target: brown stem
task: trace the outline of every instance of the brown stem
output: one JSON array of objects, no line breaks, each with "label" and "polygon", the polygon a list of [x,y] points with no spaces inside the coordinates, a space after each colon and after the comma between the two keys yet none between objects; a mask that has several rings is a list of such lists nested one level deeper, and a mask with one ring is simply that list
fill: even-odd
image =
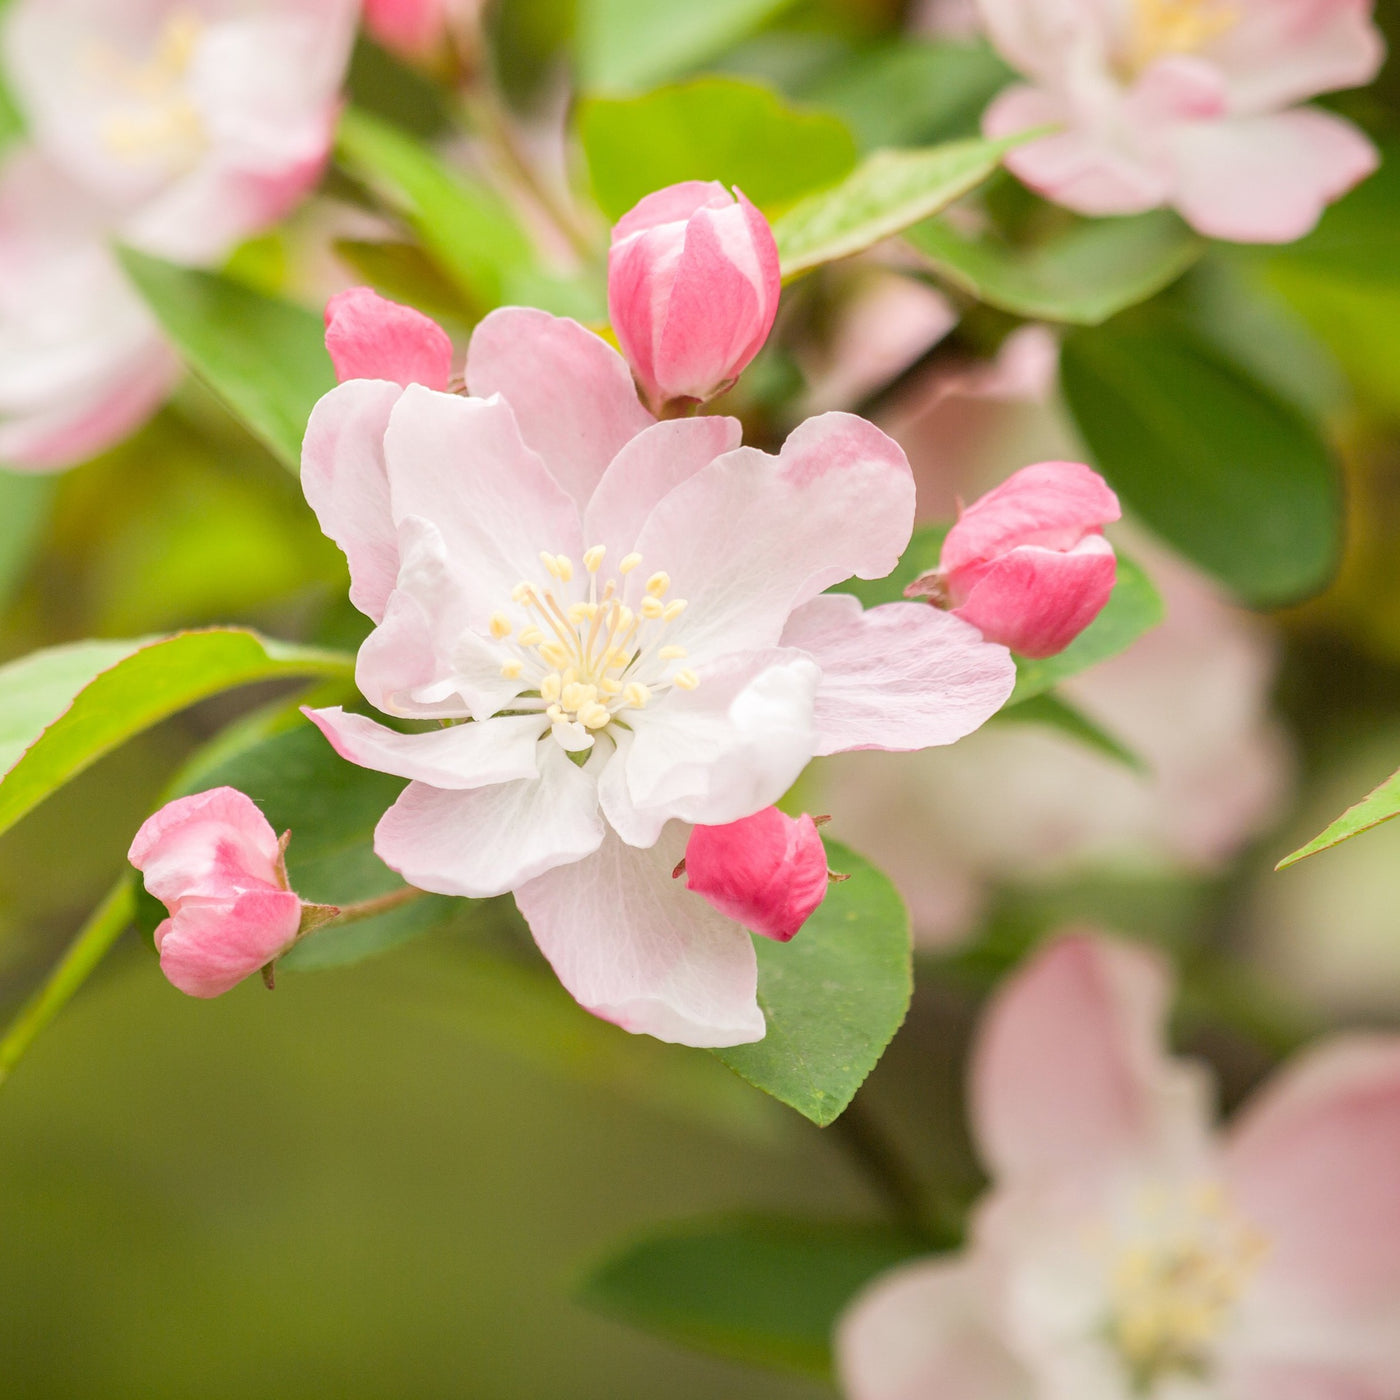
[{"label": "brown stem", "polygon": [[405,886],[384,895],[341,907],[339,913],[317,928],[336,927],[374,917],[412,902],[423,896],[424,892],[412,886]]}]

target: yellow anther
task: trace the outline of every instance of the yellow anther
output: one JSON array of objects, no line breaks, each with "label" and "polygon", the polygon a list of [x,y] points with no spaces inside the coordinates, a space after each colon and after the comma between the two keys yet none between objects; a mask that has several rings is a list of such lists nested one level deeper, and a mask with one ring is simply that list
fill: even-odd
[{"label": "yellow anther", "polygon": [[565,709],[578,712],[597,700],[597,688],[590,684],[586,685],[575,682],[563,687],[559,700]]},{"label": "yellow anther", "polygon": [[576,626],[591,619],[596,612],[596,605],[592,605],[586,602],[575,602],[568,607],[565,614],[570,622]]},{"label": "yellow anther", "polygon": [[583,556],[583,560],[586,570],[591,574],[597,573],[602,564],[606,554],[606,547],[602,545],[596,545],[586,550]]},{"label": "yellow anther", "polygon": [[517,658],[512,658],[503,663],[500,670],[501,677],[512,680],[518,679],[523,671],[523,662]]},{"label": "yellow anther", "polygon": [[557,723],[566,719],[565,713],[559,704],[550,704],[546,710],[546,716],[553,722]]},{"label": "yellow anther", "polygon": [[503,612],[496,612],[491,615],[489,626],[492,637],[499,640],[508,637],[513,629],[510,621]]},{"label": "yellow anther", "polygon": [[664,607],[663,617],[665,621],[670,622],[684,612],[687,606],[687,600],[681,599],[675,599]]},{"label": "yellow anther", "polygon": [[573,576],[573,561],[567,556],[559,553],[554,558],[556,576],[562,581],[567,582],[571,581]]},{"label": "yellow anther", "polygon": [[628,684],[622,693],[625,704],[630,707],[639,709],[645,707],[650,698],[651,692],[647,686],[639,682],[633,682]]},{"label": "yellow anther", "polygon": [[594,730],[603,728],[609,723],[612,717],[610,712],[606,706],[596,703],[591,703],[578,712],[578,721],[583,724],[586,728]]},{"label": "yellow anther", "polygon": [[603,661],[604,668],[608,670],[617,669],[626,665],[630,658],[630,654],[619,648],[614,647],[609,649],[605,654]]},{"label": "yellow anther", "polygon": [[624,604],[616,608],[613,619],[613,627],[616,632],[623,633],[630,629],[635,621],[635,615],[632,609]]},{"label": "yellow anther", "polygon": [[652,596],[659,598],[666,592],[670,585],[670,577],[665,571],[658,571],[649,578],[645,587],[645,591]]},{"label": "yellow anther", "polygon": [[642,560],[642,556],[638,553],[633,552],[626,555],[620,562],[618,566],[619,573],[624,575],[629,573],[641,564]]},{"label": "yellow anther", "polygon": [[544,643],[538,647],[540,655],[547,663],[556,668],[562,667],[569,659],[569,654],[559,643],[550,641]]},{"label": "yellow anther", "polygon": [[546,634],[540,627],[531,625],[523,629],[519,635],[518,641],[522,646],[531,647],[536,647],[545,640]]},{"label": "yellow anther", "polygon": [[539,555],[540,561],[548,572],[555,578],[561,578],[558,560],[558,556],[548,551],[541,551]]},{"label": "yellow anther", "polygon": [[669,644],[660,648],[657,654],[660,660],[665,661],[683,659],[688,655],[687,649],[681,646]]},{"label": "yellow anther", "polygon": [[677,671],[671,678],[672,682],[676,687],[688,691],[694,690],[699,685],[699,676],[692,670],[687,668]]},{"label": "yellow anther", "polygon": [[553,702],[559,699],[561,692],[561,679],[558,673],[550,673],[544,677],[540,685],[540,695],[546,702]]},{"label": "yellow anther", "polygon": [[655,620],[663,616],[665,608],[659,598],[648,594],[642,601],[640,605],[640,612],[642,617],[649,620]]},{"label": "yellow anther", "polygon": [[622,683],[610,677],[604,677],[599,682],[599,691],[603,694],[611,696],[615,696],[621,693],[623,689]]},{"label": "yellow anther", "polygon": [[527,602],[533,599],[533,586],[528,582],[522,581],[513,588],[511,594],[512,600],[517,603]]}]

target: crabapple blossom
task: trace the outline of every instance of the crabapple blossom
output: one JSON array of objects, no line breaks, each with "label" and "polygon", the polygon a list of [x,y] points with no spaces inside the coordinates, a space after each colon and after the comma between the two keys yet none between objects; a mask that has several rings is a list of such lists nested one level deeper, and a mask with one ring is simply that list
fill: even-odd
[{"label": "crabapple blossom", "polygon": [[1319,94],[1368,82],[1380,68],[1385,48],[1371,17],[1371,0],[997,0],[978,0],[986,30],[1003,57],[1029,80],[1004,92],[989,108],[983,123],[988,136],[1004,136],[1048,126],[1060,129],[1009,152],[1005,162],[1016,175],[1050,199],[1090,215],[1127,214],[1170,204],[1207,236],[1243,242],[1288,242],[1307,234],[1327,204],[1374,170],[1378,156],[1369,141],[1351,124],[1317,108],[1298,105]]},{"label": "crabapple blossom", "polygon": [[851,1307],[838,1330],[839,1367],[851,1400],[1018,1400],[1029,1396],[1083,1400],[1261,1400],[1394,1394],[1400,1386],[1400,1202],[1393,1167],[1400,1152],[1400,1036],[1352,1035],[1324,1042],[1284,1069],[1223,1132],[1211,1131],[1209,1087],[1200,1066],[1170,1058],[1163,1043],[1170,981],[1163,961],[1145,950],[1088,934],[1056,940],[998,990],[980,1028],[970,1074],[974,1133],[995,1184],[975,1215],[971,1243],[960,1257],[907,1265],[873,1284]]},{"label": "crabapple blossom", "polygon": [[248,796],[231,787],[221,787],[171,801],[146,820],[134,838],[127,858],[142,873],[147,890],[166,905],[170,915],[157,927],[154,937],[163,973],[180,990],[203,999],[218,996],[274,960],[295,941],[302,922],[303,902],[288,886],[281,843],[264,815]]},{"label": "crabapple blossom", "polygon": [[914,503],[909,466],[894,443],[862,419],[831,413],[802,424],[775,457],[740,445],[740,424],[722,416],[657,421],[641,406],[624,359],[580,324],[526,308],[493,311],[474,331],[465,368],[470,398],[386,379],[347,380],[318,403],[306,434],[302,477],[308,500],[350,563],[352,599],[377,625],[358,653],[357,684],[373,706],[400,719],[439,721],[433,730],[407,734],[335,707],[310,715],[346,759],[412,780],[376,828],[376,852],[414,886],[477,898],[511,892],[564,985],[588,1009],[629,1029],[695,1045],[737,1044],[762,1037],[753,943],[743,927],[671,877],[695,825],[722,826],[762,811],[787,789],[813,755],[863,746],[902,750],[951,742],[981,725],[1007,698],[1015,676],[1009,653],[957,618],[919,604],[895,603],[864,612],[855,597],[822,593],[845,578],[885,576],[911,537]]},{"label": "crabapple blossom", "polygon": [[421,61],[428,59],[455,33],[469,35],[479,23],[483,0],[364,0],[364,23],[371,35],[383,46],[410,60]]},{"label": "crabapple blossom", "polygon": [[752,931],[781,942],[789,941],[825,897],[830,877],[824,847],[814,820],[810,815],[793,818],[772,806],[725,826],[695,826],[687,843],[684,872],[688,888],[703,896],[712,906]]},{"label": "crabapple blossom", "polygon": [[608,294],[611,322],[619,343],[649,401],[657,408],[672,400],[706,401],[730,386],[765,343],[776,315],[781,287],[777,247],[767,220],[737,189],[732,197],[719,182],[689,181],[648,194],[614,226],[609,257]]},{"label": "crabapple blossom", "polygon": [[1095,619],[1112,594],[1116,576],[1116,558],[1102,528],[1121,516],[1118,499],[1099,475],[1078,462],[1044,462],[1020,470],[964,510],[944,541],[938,569],[917,579],[905,590],[908,597],[931,596],[993,639],[1028,657],[1041,658],[1059,653]]}]

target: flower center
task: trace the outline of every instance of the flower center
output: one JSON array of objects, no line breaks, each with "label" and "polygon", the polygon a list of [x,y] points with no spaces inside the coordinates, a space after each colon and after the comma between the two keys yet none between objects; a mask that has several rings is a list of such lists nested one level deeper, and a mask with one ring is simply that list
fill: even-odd
[{"label": "flower center", "polygon": [[[540,559],[551,581],[543,586],[523,580],[510,595],[517,615],[498,610],[490,620],[491,635],[509,651],[500,673],[508,679],[527,679],[533,688],[511,708],[542,708],[552,722],[554,738],[566,749],[579,752],[592,746],[594,734],[632,710],[640,710],[669,689],[694,690],[700,679],[692,669],[674,666],[686,658],[685,648],[664,642],[667,628],[688,606],[684,599],[666,599],[671,582],[666,572],[653,572],[638,591],[631,578],[643,563],[640,554],[628,554],[618,564],[616,576],[600,578],[607,549],[597,545],[584,552],[581,571],[567,555],[541,552]],[[624,600],[635,595],[635,607]]]},{"label": "flower center", "polygon": [[101,122],[100,138],[108,152],[131,165],[155,161],[175,169],[189,169],[207,144],[202,119],[186,91],[185,80],[203,32],[203,22],[193,10],[177,9],[168,16],[147,56],[136,60],[106,45],[95,46],[89,61],[93,76],[105,87],[109,104]]},{"label": "flower center", "polygon": [[1231,1211],[1220,1188],[1206,1183],[1177,1198],[1157,1189],[1141,1193],[1130,1238],[1110,1256],[1108,1336],[1127,1367],[1137,1395],[1150,1395],[1157,1382],[1171,1375],[1201,1376],[1208,1373],[1212,1346],[1227,1324],[1268,1248],[1267,1239]]},{"label": "flower center", "polygon": [[1140,72],[1155,60],[1166,56],[1195,53],[1233,28],[1239,20],[1239,10],[1228,0],[1136,0],[1130,51],[1130,67],[1134,73]]}]

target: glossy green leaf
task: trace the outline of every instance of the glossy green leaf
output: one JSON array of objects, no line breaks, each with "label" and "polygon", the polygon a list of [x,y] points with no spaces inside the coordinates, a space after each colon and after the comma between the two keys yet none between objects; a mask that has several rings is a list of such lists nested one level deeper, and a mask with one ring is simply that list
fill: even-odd
[{"label": "glossy green leaf", "polygon": [[1004,153],[1024,137],[999,141],[969,140],[923,149],[878,151],[866,159],[839,185],[803,200],[773,225],[786,278],[826,263],[857,253],[937,213],[975,188],[996,170]]},{"label": "glossy green leaf", "polygon": [[534,263],[530,241],[509,208],[493,189],[463,172],[448,168],[425,144],[364,111],[349,109],[342,116],[337,137],[337,160],[412,225],[428,251],[469,300],[478,315],[501,303],[503,291],[511,274]]},{"label": "glossy green leaf", "polygon": [[49,512],[57,481],[52,475],[0,471],[0,606],[4,605],[20,582],[40,540]]},{"label": "glossy green leaf", "polygon": [[962,234],[944,220],[931,220],[915,225],[905,235],[939,275],[987,304],[1032,319],[1095,325],[1152,296],[1174,281],[1199,257],[1206,245],[1174,214],[1165,210],[1130,217],[1081,221],[1043,243],[1026,249],[1011,248],[989,235]]},{"label": "glossy green leaf", "polygon": [[738,1075],[824,1127],[841,1115],[903,1022],[912,992],[911,951],[908,915],[891,881],[868,862],[844,847],[829,842],[827,855],[834,869],[852,878],[832,886],[825,900],[792,941],[784,944],[756,937],[759,968],[758,999],[768,1023],[764,1040],[714,1052]]},{"label": "glossy green leaf", "polygon": [[1119,552],[1116,584],[1110,599],[1093,623],[1063,651],[1052,657],[1041,659],[1017,658],[1017,684],[1008,705],[1013,706],[1042,694],[1069,677],[1119,653],[1163,620],[1165,608],[1160,595],[1142,568]]},{"label": "glossy green leaf", "polygon": [[1324,586],[1335,568],[1341,541],[1342,507],[1340,485],[1329,451],[1305,417],[1184,326],[1164,316],[1142,315],[1129,321],[1071,333],[1062,347],[1062,381],[1072,412],[1098,464],[1127,507],[1172,545],[1229,586],[1243,601],[1260,606],[1278,605],[1312,595]]},{"label": "glossy green leaf", "polygon": [[1290,854],[1277,864],[1276,869],[1282,870],[1309,856],[1329,848],[1391,820],[1400,814],[1400,771],[1396,772],[1359,802],[1349,808],[1318,836]]},{"label": "glossy green leaf", "polygon": [[271,641],[245,629],[219,628],[130,641],[94,641],[69,644],[31,654],[0,669],[0,831],[5,830],[57,788],[130,737],[191,704],[228,689],[257,681],[302,677],[352,677],[354,657]]},{"label": "glossy green leaf", "polygon": [[579,81],[587,92],[635,92],[677,76],[702,64],[789,6],[794,0],[707,0],[699,5],[693,0],[578,0],[576,50]]},{"label": "glossy green leaf", "polygon": [[266,295],[218,274],[175,266],[130,249],[122,249],[121,260],[159,321],[193,371],[278,458],[293,471],[299,468],[301,444],[310,413],[318,399],[336,385],[335,375],[324,347],[323,319],[303,307]]},{"label": "glossy green leaf", "polygon": [[863,1284],[921,1252],[919,1244],[901,1233],[875,1226],[752,1216],[698,1222],[645,1237],[592,1268],[578,1285],[579,1300],[599,1311],[668,1339],[743,1362],[781,1367],[825,1379],[831,1375],[831,1332],[844,1309]]},{"label": "glossy green leaf", "polygon": [[647,193],[686,180],[716,180],[739,189],[766,212],[787,205],[809,192],[837,183],[856,163],[855,141],[840,120],[827,114],[795,108],[767,88],[732,78],[706,77],[630,99],[595,98],[582,103],[577,123],[595,194],[606,216],[615,221]]}]

